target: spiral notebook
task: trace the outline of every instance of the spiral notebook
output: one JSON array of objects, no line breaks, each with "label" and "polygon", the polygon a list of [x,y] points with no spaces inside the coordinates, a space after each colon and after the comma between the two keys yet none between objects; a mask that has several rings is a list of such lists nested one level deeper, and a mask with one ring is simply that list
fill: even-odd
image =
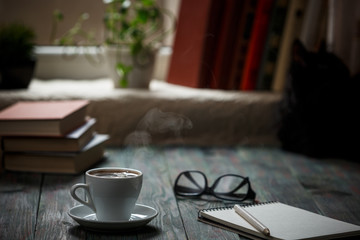
[{"label": "spiral notebook", "polygon": [[270,237],[266,236],[257,230],[234,211],[233,207],[213,208],[200,210],[198,216],[198,220],[206,223],[232,231],[252,239],[328,239],[341,238],[355,236],[360,236],[360,226],[337,220],[279,202],[267,202],[259,204],[245,206],[246,211],[248,212],[263,224],[270,229]]}]

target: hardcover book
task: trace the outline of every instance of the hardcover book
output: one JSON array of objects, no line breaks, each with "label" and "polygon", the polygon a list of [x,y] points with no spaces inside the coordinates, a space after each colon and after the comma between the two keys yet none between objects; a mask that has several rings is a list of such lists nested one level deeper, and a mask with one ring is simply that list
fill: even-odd
[{"label": "hardcover book", "polygon": [[94,134],[94,127],[97,120],[92,118],[86,121],[86,123],[81,126],[63,137],[53,137],[31,136],[9,136],[3,138],[3,150],[7,152],[23,152],[46,151],[57,151],[72,152],[79,151],[93,138]]},{"label": "hardcover book", "polygon": [[9,152],[5,152],[3,157],[4,161],[4,168],[7,170],[32,172],[55,173],[67,173],[72,174],[79,173],[87,169],[102,159],[104,152],[104,146],[109,137],[108,135],[102,134],[97,134],[81,151],[77,152],[21,152],[15,153]]},{"label": "hardcover book", "polygon": [[240,17],[237,28],[235,30],[237,34],[235,43],[233,47],[233,57],[230,68],[230,74],[228,86],[228,89],[239,89],[241,81],[243,70],[245,63],[249,43],[251,36],[255,15],[256,8],[259,0],[244,0],[242,7],[239,13]]},{"label": "hardcover book", "polygon": [[274,2],[274,0],[264,0],[258,2],[255,13],[255,17],[253,25],[252,33],[249,42],[247,53],[245,60],[242,76],[240,88],[242,90],[253,90],[255,89],[262,56],[264,47],[265,47],[266,37],[268,31],[268,27],[270,22],[270,18]]},{"label": "hardcover book", "polygon": [[71,100],[67,101],[21,101],[10,106],[0,112],[0,135],[5,136],[63,136],[81,125],[85,123],[86,108],[89,103],[87,100]]}]

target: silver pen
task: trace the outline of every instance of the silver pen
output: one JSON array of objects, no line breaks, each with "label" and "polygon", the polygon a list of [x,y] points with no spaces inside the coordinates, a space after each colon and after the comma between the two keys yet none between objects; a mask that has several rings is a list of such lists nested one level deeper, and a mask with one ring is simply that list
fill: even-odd
[{"label": "silver pen", "polygon": [[255,228],[267,236],[270,236],[270,230],[253,216],[242,207],[236,204],[234,207],[235,212],[238,214],[250,224]]}]

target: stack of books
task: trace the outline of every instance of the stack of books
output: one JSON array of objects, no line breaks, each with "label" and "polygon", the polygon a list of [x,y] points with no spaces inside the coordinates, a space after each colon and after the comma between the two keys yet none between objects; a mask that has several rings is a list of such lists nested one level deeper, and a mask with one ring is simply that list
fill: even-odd
[{"label": "stack of books", "polygon": [[10,106],[0,112],[0,130],[3,166],[4,170],[37,172],[58,173],[79,173],[87,169],[102,159],[104,154],[104,146],[109,137],[107,134],[96,134],[95,129],[96,119],[86,116],[86,109],[89,103],[87,100],[71,100],[69,101],[21,101]]}]

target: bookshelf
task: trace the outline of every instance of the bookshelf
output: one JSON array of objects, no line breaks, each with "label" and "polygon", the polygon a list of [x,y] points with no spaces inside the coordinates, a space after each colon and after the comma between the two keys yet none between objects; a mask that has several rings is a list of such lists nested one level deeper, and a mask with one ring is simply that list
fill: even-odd
[{"label": "bookshelf", "polygon": [[360,3],[354,0],[348,1],[322,0],[318,1],[300,0],[268,0],[260,1],[256,0],[226,1],[208,0],[200,6],[196,2],[189,0],[182,0],[178,19],[179,23],[174,43],[173,53],[167,78],[168,82],[185,86],[200,88],[211,88],[231,90],[248,90],[253,91],[262,90],[276,92],[283,92],[291,61],[292,45],[295,39],[300,39],[309,51],[317,51],[322,41],[326,42],[328,50],[338,56],[349,68],[353,75],[360,72],[359,62],[360,56],[360,38],[359,34],[360,18]]}]

